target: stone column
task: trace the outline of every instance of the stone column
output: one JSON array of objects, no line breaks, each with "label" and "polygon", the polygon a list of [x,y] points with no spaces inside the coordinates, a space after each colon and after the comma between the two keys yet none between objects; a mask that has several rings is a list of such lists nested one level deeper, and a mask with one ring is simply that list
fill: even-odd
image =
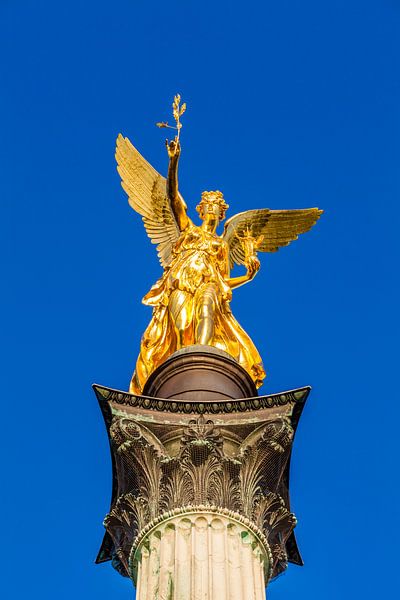
[{"label": "stone column", "polygon": [[132,579],[137,575],[136,600],[264,600],[266,583],[271,565],[270,552],[263,533],[249,523],[243,524],[244,518],[229,511],[220,511],[204,507],[203,509],[180,511],[147,528],[142,534],[131,554]]}]

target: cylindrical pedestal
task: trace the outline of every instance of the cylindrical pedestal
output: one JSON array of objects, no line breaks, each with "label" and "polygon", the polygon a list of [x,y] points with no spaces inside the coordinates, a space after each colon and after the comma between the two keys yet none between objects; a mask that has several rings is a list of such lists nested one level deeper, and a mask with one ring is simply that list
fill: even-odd
[{"label": "cylindrical pedestal", "polygon": [[137,576],[136,600],[153,600],[157,598],[166,600],[265,600],[265,583],[270,567],[270,552],[263,534],[252,527],[250,523],[246,525],[240,515],[232,516],[232,512],[213,510],[206,506],[203,510],[195,509],[168,517],[152,527],[141,537],[131,556],[131,568]]},{"label": "cylindrical pedestal", "polygon": [[210,346],[195,345],[184,348],[174,353],[152,373],[145,385],[143,391],[143,395],[153,397],[167,399],[171,398],[182,400],[201,402],[208,401],[225,401],[232,399],[250,398],[257,396],[257,390],[253,381],[248,373],[230,356],[226,352]]}]

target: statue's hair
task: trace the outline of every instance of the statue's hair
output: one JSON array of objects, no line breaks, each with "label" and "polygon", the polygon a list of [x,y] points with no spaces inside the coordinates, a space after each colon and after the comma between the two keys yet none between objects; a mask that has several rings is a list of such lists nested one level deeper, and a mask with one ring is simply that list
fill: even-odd
[{"label": "statue's hair", "polygon": [[218,190],[213,191],[204,191],[201,196],[201,200],[196,209],[200,214],[203,205],[211,201],[212,202],[219,205],[220,208],[223,213],[229,208],[229,205],[225,202],[224,197],[222,192]]}]

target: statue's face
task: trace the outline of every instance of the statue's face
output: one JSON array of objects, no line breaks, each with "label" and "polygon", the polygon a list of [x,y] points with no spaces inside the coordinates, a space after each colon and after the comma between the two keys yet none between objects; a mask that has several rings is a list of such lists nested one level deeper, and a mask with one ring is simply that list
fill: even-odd
[{"label": "statue's face", "polygon": [[207,200],[203,200],[197,207],[199,215],[202,220],[211,220],[215,219],[219,222],[225,218],[225,209],[223,209],[218,201],[218,199],[212,196],[208,196]]}]

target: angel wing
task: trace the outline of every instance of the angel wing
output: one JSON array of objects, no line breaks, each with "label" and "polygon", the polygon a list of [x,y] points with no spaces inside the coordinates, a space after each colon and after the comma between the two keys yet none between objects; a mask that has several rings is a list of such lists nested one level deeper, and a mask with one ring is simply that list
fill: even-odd
[{"label": "angel wing", "polygon": [[316,223],[323,211],[317,208],[308,208],[310,209],[284,210],[256,209],[237,214],[226,221],[222,238],[228,243],[230,249],[229,253],[230,267],[232,268],[235,263],[240,265],[245,264],[245,252],[241,238],[248,232],[255,238],[261,235],[265,237],[256,250],[266,252],[276,252],[281,246],[286,246],[292,241],[297,239],[300,234],[306,232]]},{"label": "angel wing", "polygon": [[153,244],[157,244],[157,250],[161,265],[165,268],[170,264],[172,247],[179,237],[180,233],[166,194],[166,179],[157,172],[141,155],[128,139],[119,134],[117,140],[116,151],[117,169],[121,177],[121,184],[128,196],[130,206],[142,216],[146,231]]}]

